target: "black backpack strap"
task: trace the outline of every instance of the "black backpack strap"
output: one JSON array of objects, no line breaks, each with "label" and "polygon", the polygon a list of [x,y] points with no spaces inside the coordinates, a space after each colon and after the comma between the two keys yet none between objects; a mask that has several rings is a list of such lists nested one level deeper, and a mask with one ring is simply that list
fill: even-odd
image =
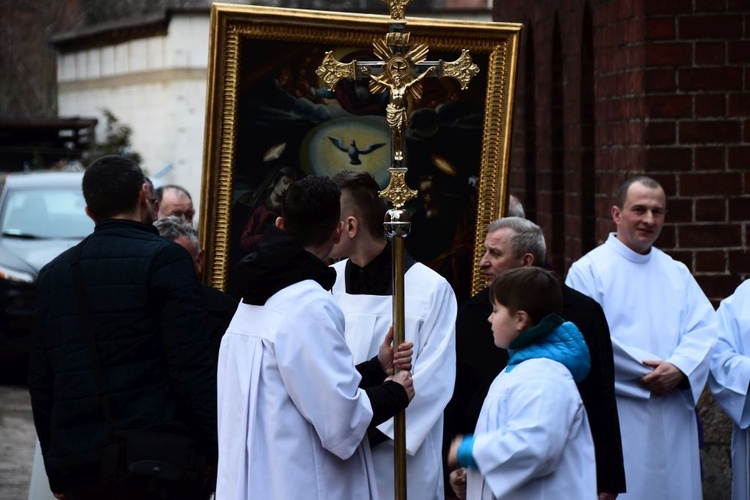
[{"label": "black backpack strap", "polygon": [[90,361],[94,370],[97,386],[97,395],[100,401],[107,422],[114,432],[113,418],[112,411],[107,392],[94,334],[91,329],[90,320],[91,315],[90,306],[86,294],[81,269],[80,262],[84,246],[88,239],[86,238],[73,248],[71,268],[72,268],[81,324],[88,346]]}]

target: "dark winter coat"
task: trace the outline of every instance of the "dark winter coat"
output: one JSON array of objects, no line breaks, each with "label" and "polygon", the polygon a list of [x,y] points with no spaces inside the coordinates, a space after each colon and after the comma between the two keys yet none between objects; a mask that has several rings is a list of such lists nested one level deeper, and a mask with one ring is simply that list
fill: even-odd
[{"label": "dark winter coat", "polygon": [[[84,242],[80,265],[91,314],[90,326],[93,331],[116,429],[138,429],[163,422],[181,422],[186,424],[210,461],[216,457],[216,378],[208,337],[204,328],[205,312],[198,297],[194,270],[189,255],[181,247],[160,237],[154,227],[120,219],[101,222]],[[106,421],[100,400],[91,356],[81,324],[71,263],[74,248],[59,256],[41,270],[38,283],[39,307],[39,326],[34,335],[29,374],[29,387],[35,424],[53,491],[64,491],[71,482],[95,482],[97,456],[112,440],[111,427]],[[92,462],[88,468],[79,465]]]}]

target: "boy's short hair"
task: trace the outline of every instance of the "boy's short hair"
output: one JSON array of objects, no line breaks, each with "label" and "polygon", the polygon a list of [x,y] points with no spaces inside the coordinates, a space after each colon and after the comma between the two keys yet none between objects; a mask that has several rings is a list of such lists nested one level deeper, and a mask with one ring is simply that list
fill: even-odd
[{"label": "boy's short hair", "polygon": [[138,202],[140,190],[147,180],[140,166],[131,159],[114,155],[99,157],[85,171],[82,182],[83,194],[90,212],[99,219],[106,219],[131,210],[135,208]]},{"label": "boy's short hair", "polygon": [[560,315],[562,311],[562,292],[560,282],[553,272],[538,267],[526,266],[505,271],[497,276],[490,286],[490,297],[493,302],[503,305],[512,313],[519,311],[525,311],[529,316],[532,326],[549,314],[554,313]]},{"label": "boy's short hair", "polygon": [[365,226],[372,237],[377,238],[385,238],[384,221],[385,215],[388,209],[387,202],[379,196],[380,188],[373,176],[369,172],[361,171],[342,170],[335,175],[333,179],[342,191],[348,193],[355,205],[358,217],[363,221]]},{"label": "boy's short hair", "polygon": [[335,182],[326,176],[308,176],[290,185],[284,196],[282,204],[282,216],[284,223],[284,228],[301,246],[318,245],[322,244],[330,237],[340,220],[340,200],[341,192]]}]

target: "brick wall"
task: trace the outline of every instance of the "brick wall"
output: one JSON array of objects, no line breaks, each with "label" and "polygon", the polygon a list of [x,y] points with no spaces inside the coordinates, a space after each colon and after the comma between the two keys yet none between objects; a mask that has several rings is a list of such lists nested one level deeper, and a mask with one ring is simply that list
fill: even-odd
[{"label": "brick wall", "polygon": [[513,0],[494,3],[494,19],[525,23],[517,83],[510,191],[519,195],[550,241],[550,260],[563,273],[575,259],[603,240],[614,227],[609,216],[611,196],[621,179],[642,172],[662,182],[669,198],[667,225],[657,245],[688,265],[714,304],[728,295],[750,272],[747,235],[750,218],[750,37],[750,0],[696,0],[692,2],[653,0],[637,2],[558,0],[531,2]]},{"label": "brick wall", "polygon": [[[750,0],[644,0],[629,2],[610,0],[506,0],[494,2],[493,19],[524,23],[517,78],[509,190],[523,201],[528,215],[545,230],[551,262],[563,275],[572,262],[605,239],[614,226],[609,215],[614,191],[622,179],[642,172],[662,182],[668,197],[667,223],[657,245],[688,266],[714,305],[733,292],[737,285],[750,274],[749,230],[750,214]],[[702,451],[704,499],[728,499],[730,487],[729,446],[731,424],[706,391],[698,407],[706,441]]]}]

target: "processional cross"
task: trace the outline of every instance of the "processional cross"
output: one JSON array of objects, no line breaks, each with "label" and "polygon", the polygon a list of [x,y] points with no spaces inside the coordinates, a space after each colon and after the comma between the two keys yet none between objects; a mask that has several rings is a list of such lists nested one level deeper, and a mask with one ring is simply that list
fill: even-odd
[{"label": "processional cross", "polygon": [[[404,132],[409,123],[407,109],[410,96],[415,102],[422,97],[421,80],[426,77],[452,77],[460,83],[462,90],[466,89],[471,78],[479,72],[478,66],[474,64],[467,50],[463,50],[461,56],[453,62],[437,61],[425,61],[429,48],[424,44],[409,45],[409,34],[405,29],[405,7],[412,0],[382,0],[389,6],[390,16],[387,35],[373,43],[374,53],[381,61],[352,61],[348,63],[341,63],[334,58],[331,51],[326,53],[316,74],[321,77],[330,91],[334,91],[337,83],[343,79],[369,78],[369,86],[372,93],[390,92],[390,99],[385,111],[392,138],[392,160],[389,168],[390,178],[389,185],[379,193],[381,197],[391,202],[394,208],[388,211],[384,221],[386,233],[392,240],[393,279],[393,312],[394,346],[404,342],[404,239],[409,235],[410,225],[408,214],[402,206],[418,194],[408,187],[405,180],[407,169],[404,151]],[[395,499],[406,500],[406,473],[405,416],[402,411],[394,419],[394,431]]]}]

